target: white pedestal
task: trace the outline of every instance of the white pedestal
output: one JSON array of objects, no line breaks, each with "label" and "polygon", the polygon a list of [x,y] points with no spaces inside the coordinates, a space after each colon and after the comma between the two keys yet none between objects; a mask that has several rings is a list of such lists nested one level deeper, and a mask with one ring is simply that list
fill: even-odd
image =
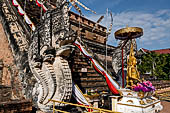
[{"label": "white pedestal", "polygon": [[144,95],[146,96],[142,98],[138,96],[139,94],[139,92],[135,92],[127,89],[122,89],[123,96],[122,98],[118,96],[110,96],[112,100],[112,111],[126,113],[157,113],[157,112],[162,110],[163,107],[162,106],[160,103],[160,100],[159,100],[152,96],[150,96]]}]

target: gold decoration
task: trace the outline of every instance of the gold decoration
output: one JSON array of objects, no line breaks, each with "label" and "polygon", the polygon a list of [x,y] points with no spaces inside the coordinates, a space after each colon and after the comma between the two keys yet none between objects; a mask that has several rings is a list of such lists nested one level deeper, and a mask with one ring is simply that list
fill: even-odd
[{"label": "gold decoration", "polygon": [[143,35],[143,29],[138,27],[130,27],[126,26],[126,28],[123,28],[115,32],[115,38],[117,38],[121,40],[125,40],[123,39],[125,38],[121,39],[118,37],[127,37],[124,39],[128,38],[131,39],[139,37]]},{"label": "gold decoration", "polygon": [[133,94],[132,93],[128,93],[127,96],[133,96]]},{"label": "gold decoration", "polygon": [[126,102],[133,104],[134,103],[133,100],[129,100]]},{"label": "gold decoration", "polygon": [[141,105],[145,105],[145,102],[142,100],[139,101]]},{"label": "gold decoration", "polygon": [[137,70],[137,65],[136,67],[137,62],[135,57],[134,54],[133,48],[133,44],[131,42],[131,46],[129,58],[127,58],[127,74],[126,79],[127,83],[127,87],[129,87],[137,83],[138,82],[140,82],[140,78],[139,73]]},{"label": "gold decoration", "polygon": [[123,97],[124,96],[120,96],[119,98],[118,96],[118,102],[121,101],[122,101]]},{"label": "gold decoration", "polygon": [[151,99],[146,99],[147,104],[148,103],[152,103],[154,101]]},{"label": "gold decoration", "polygon": [[145,95],[144,92],[138,92],[138,97],[140,98],[144,98]]},{"label": "gold decoration", "polygon": [[89,94],[84,94],[83,97],[84,95],[87,99],[91,100],[96,99],[99,99],[97,98],[101,95],[97,93],[98,94],[87,95]]}]

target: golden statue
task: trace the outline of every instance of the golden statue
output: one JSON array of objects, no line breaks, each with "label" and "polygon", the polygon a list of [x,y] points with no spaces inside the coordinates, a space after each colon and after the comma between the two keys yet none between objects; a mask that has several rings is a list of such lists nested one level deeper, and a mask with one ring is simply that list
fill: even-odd
[{"label": "golden statue", "polygon": [[127,59],[127,72],[126,81],[127,85],[126,86],[128,87],[133,86],[131,85],[138,83],[136,82],[140,82],[140,78],[139,73],[137,70],[137,65],[136,67],[137,62],[135,57],[134,54],[133,48],[133,44],[131,43],[130,55],[129,56]]}]

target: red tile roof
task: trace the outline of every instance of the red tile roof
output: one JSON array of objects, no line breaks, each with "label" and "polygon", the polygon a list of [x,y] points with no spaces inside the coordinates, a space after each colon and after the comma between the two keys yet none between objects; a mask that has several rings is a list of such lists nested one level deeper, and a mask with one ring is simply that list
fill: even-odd
[{"label": "red tile roof", "polygon": [[151,51],[157,53],[162,54],[170,54],[170,48],[166,49],[162,49],[158,50],[153,50]]},{"label": "red tile roof", "polygon": [[161,54],[170,54],[170,48],[157,50],[149,50],[142,48],[141,49],[145,52],[153,52]]}]

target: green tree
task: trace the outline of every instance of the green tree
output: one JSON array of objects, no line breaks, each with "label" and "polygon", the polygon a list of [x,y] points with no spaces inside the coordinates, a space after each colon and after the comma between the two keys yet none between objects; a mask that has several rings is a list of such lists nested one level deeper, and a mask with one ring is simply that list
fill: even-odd
[{"label": "green tree", "polygon": [[152,76],[154,72],[153,69],[154,71],[155,59],[157,58],[157,54],[153,53],[146,53],[148,54],[143,54],[140,58],[140,64],[138,64],[138,70],[139,70],[141,74],[145,74],[147,72],[151,72],[151,74]]},{"label": "green tree", "polygon": [[151,72],[151,76],[157,76],[157,78],[162,79],[169,79],[170,73],[170,54],[157,54],[153,52],[149,52],[151,53],[143,54],[143,55],[139,57],[140,61],[140,63],[138,65],[138,69],[141,74],[145,74],[147,72]]},{"label": "green tree", "polygon": [[159,57],[155,58],[155,62],[156,66],[155,64],[154,75],[157,76],[159,78],[165,79],[167,77],[167,73],[165,71],[165,67],[166,69],[165,64],[166,66],[167,62],[166,54],[158,54],[158,56]]},{"label": "green tree", "polygon": [[166,61],[164,62],[166,62],[164,66],[163,70],[166,74],[165,79],[170,79],[169,76],[170,78],[170,54],[166,54],[165,57],[166,57]]}]

